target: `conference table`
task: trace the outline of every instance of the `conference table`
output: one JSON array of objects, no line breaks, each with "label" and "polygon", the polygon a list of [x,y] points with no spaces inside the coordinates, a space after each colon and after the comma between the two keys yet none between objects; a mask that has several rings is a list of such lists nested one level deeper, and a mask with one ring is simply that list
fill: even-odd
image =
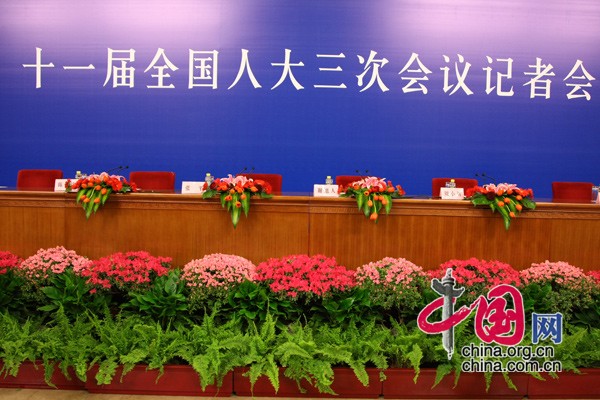
[{"label": "conference table", "polygon": [[358,210],[354,199],[313,197],[305,194],[275,196],[270,199],[252,199],[249,217],[242,216],[236,229],[232,226],[229,213],[221,207],[218,199],[204,199],[195,194],[134,193],[123,195],[113,195],[99,211],[86,220],[83,209],[75,201],[75,194],[65,193],[0,190],[0,251],[10,251],[22,257],[28,257],[39,249],[62,245],[90,258],[98,258],[119,251],[145,250],[155,255],[172,257],[174,266],[181,266],[189,261],[211,253],[223,253],[241,255],[256,263],[275,257],[297,254],[322,254],[336,257],[338,263],[354,269],[366,263],[388,257],[403,257],[427,269],[435,268],[447,260],[473,257],[504,261],[521,270],[544,260],[568,262],[585,270],[600,269],[600,205],[538,202],[535,210],[525,211],[512,222],[509,230],[505,230],[501,217],[487,208],[474,207],[470,202],[422,198],[406,198],[394,200],[390,215],[381,215],[377,224],[369,220]]}]

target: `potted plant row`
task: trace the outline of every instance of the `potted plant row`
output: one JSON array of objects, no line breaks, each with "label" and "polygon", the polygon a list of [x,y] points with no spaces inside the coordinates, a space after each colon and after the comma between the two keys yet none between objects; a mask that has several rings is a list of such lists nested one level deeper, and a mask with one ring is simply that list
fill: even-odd
[{"label": "potted plant row", "polygon": [[[99,393],[150,393],[215,396],[241,395],[246,396],[404,398],[523,398],[578,397],[568,390],[580,389],[589,398],[600,392],[594,389],[595,370],[600,364],[600,295],[598,273],[587,273],[566,263],[550,262],[535,264],[521,272],[499,261],[451,260],[430,272],[402,258],[385,258],[352,271],[338,265],[332,257],[299,255],[270,259],[257,265],[236,255],[212,254],[190,262],[181,268],[173,268],[168,258],[153,256],[145,252],[116,253],[93,261],[61,247],[43,250],[24,260],[6,252],[0,252],[0,387],[55,387],[65,389],[82,389]],[[558,374],[460,373],[464,357],[458,352],[449,360],[439,335],[427,335],[416,325],[419,312],[438,296],[430,287],[432,278],[441,278],[450,267],[458,284],[466,289],[456,306],[470,304],[496,284],[516,285],[524,296],[526,314],[560,311],[564,317],[563,339],[561,344],[543,343],[553,347],[565,371]],[[471,318],[456,327],[456,347],[479,344]],[[15,381],[28,371],[37,375],[28,383]],[[579,384],[566,384],[572,376]]]}]

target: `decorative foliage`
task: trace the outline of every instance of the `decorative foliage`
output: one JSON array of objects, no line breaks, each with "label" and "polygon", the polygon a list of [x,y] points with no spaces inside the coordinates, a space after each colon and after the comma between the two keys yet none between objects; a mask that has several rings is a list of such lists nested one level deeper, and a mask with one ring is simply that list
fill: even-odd
[{"label": "decorative foliage", "polygon": [[445,274],[448,268],[453,268],[453,276],[456,280],[457,286],[462,286],[466,287],[465,293],[458,300],[469,304],[480,295],[484,295],[491,288],[500,284],[507,284],[515,286],[520,286],[521,282],[519,272],[508,264],[495,260],[487,261],[473,258],[465,260],[450,260],[440,265],[438,269],[429,272],[430,278],[436,278],[441,279]]},{"label": "decorative foliage", "polygon": [[191,301],[194,303],[200,303],[208,299],[219,300],[225,299],[233,289],[246,280],[253,280],[256,266],[251,261],[239,256],[216,253],[207,255],[200,259],[192,260],[184,266],[182,278],[185,282],[191,293]]},{"label": "decorative foliage", "polygon": [[269,183],[262,180],[256,180],[250,179],[244,176],[239,176],[233,177],[230,173],[227,178],[219,178],[213,181],[209,187],[205,182],[203,198],[211,198],[219,195],[222,207],[227,209],[230,213],[234,228],[237,227],[242,209],[247,218],[250,207],[250,198],[255,195],[265,198],[272,198],[271,193],[272,189]]},{"label": "decorative foliage", "polygon": [[340,197],[354,197],[357,203],[358,209],[362,211],[366,217],[373,221],[377,222],[382,207],[387,215],[391,210],[393,198],[400,198],[406,193],[399,184],[394,188],[391,181],[386,182],[385,178],[381,179],[376,177],[367,177],[350,184],[346,187],[339,187]]},{"label": "decorative foliage", "polygon": [[103,172],[104,173],[90,175],[86,177],[78,179],[73,185],[70,180],[67,180],[66,191],[70,192],[77,189],[76,203],[81,203],[86,214],[86,218],[90,217],[92,213],[96,213],[100,206],[105,204],[111,193],[124,193],[138,191],[134,182],[129,183],[123,176],[113,175]]},{"label": "decorative foliage", "polygon": [[478,186],[467,189],[466,196],[475,206],[480,205],[484,205],[490,207],[493,212],[498,211],[503,219],[506,230],[508,230],[512,219],[519,215],[524,208],[531,209],[535,209],[536,205],[533,199],[533,191],[530,189],[521,189],[514,184],[502,183],[498,185],[489,184],[482,187]]},{"label": "decorative foliage", "polygon": [[170,268],[171,258],[163,257],[156,257],[144,251],[137,252],[117,253],[96,260],[87,268],[74,268],[74,271],[87,278],[87,282],[101,289],[109,290],[114,289],[126,292],[129,291],[136,291],[148,289],[150,285],[156,277],[166,275]]},{"label": "decorative foliage", "polygon": [[373,301],[388,310],[394,307],[405,309],[414,309],[421,303],[422,293],[424,289],[429,285],[429,278],[422,268],[403,258],[396,258],[386,257],[381,260],[363,265],[356,270],[356,280],[361,287],[367,288]]}]

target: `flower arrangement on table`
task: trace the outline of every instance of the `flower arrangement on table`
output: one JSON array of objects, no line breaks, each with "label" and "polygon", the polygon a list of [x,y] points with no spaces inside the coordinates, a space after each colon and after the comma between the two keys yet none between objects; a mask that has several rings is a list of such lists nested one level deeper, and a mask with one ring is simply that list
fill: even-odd
[{"label": "flower arrangement on table", "polygon": [[91,214],[96,212],[100,206],[105,204],[111,193],[124,193],[138,191],[135,183],[127,181],[123,176],[113,175],[104,172],[100,174],[95,174],[79,179],[73,183],[67,179],[66,188],[66,192],[70,192],[77,189],[76,203],[81,203],[86,214],[86,218],[89,218]]},{"label": "flower arrangement on table", "polygon": [[399,184],[395,188],[391,181],[386,181],[385,178],[370,177],[366,177],[360,180],[351,183],[346,187],[339,187],[340,197],[354,197],[357,203],[358,209],[362,211],[366,217],[373,221],[377,222],[382,208],[384,209],[386,214],[389,214],[392,206],[392,199],[401,197],[406,193]]},{"label": "flower arrangement on table", "polygon": [[502,183],[497,185],[491,184],[469,188],[466,192],[466,196],[475,206],[480,205],[489,206],[493,212],[498,211],[503,219],[506,230],[508,230],[512,219],[516,217],[524,208],[531,209],[535,209],[536,205],[533,199],[533,191],[530,189],[522,189],[514,184]]},{"label": "flower arrangement on table", "polygon": [[250,207],[250,198],[253,196],[258,196],[262,198],[272,198],[272,189],[270,184],[262,180],[254,180],[242,175],[233,177],[230,173],[227,178],[220,178],[216,179],[209,185],[205,183],[203,189],[204,190],[203,197],[205,199],[219,196],[222,207],[227,209],[231,215],[232,222],[235,229],[239,221],[241,211],[243,211],[247,218]]}]

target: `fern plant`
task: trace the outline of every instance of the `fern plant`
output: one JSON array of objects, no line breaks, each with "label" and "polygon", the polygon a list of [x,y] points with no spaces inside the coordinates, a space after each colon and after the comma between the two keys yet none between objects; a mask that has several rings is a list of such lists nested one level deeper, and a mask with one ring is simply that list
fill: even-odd
[{"label": "fern plant", "polygon": [[276,361],[285,368],[285,376],[296,381],[300,392],[306,392],[302,385],[305,381],[323,393],[336,394],[331,388],[334,378],[333,365],[350,361],[351,355],[344,347],[319,342],[310,326],[302,326],[299,322],[291,325],[278,336],[278,344],[275,349]]},{"label": "fern plant", "polygon": [[40,346],[42,342],[40,338],[43,328],[39,320],[29,319],[23,322],[3,311],[0,315],[0,360],[4,361],[0,374],[16,376],[23,361],[29,361],[33,362],[40,358],[41,353]]},{"label": "fern plant", "polygon": [[227,323],[219,325],[215,322],[216,312],[205,314],[201,323],[181,332],[183,341],[179,343],[176,354],[194,368],[198,374],[203,391],[209,385],[215,384],[220,388],[226,374],[235,368],[244,365],[245,354],[248,350],[247,337],[241,332],[239,320],[232,318]]},{"label": "fern plant", "polygon": [[[115,317],[106,314],[103,318],[93,315],[89,316],[94,328],[94,334],[98,339],[94,346],[90,351],[90,367],[98,363],[98,371],[95,377],[98,384],[107,384],[111,383],[116,373],[117,368],[122,362],[122,360],[132,356],[131,353],[138,351],[138,342],[136,326],[144,322],[138,317],[132,316],[124,317],[120,314]],[[132,368],[128,362],[128,365],[122,373],[121,378]],[[138,357],[138,362],[145,361]]]},{"label": "fern plant", "polygon": [[[345,364],[351,367],[357,378],[364,386],[369,386],[369,378],[366,369],[368,367],[373,366],[382,371],[388,368],[387,353],[387,346],[389,342],[390,330],[376,323],[374,318],[370,322],[358,325],[353,322],[346,327],[340,327],[332,328],[326,325],[319,325],[317,332],[317,342],[320,349],[327,350],[329,354],[339,354],[338,359],[335,363],[336,365]],[[380,379],[385,378],[381,374]]]},{"label": "fern plant", "polygon": [[249,329],[245,336],[247,345],[245,351],[242,356],[242,365],[248,366],[248,371],[243,375],[249,378],[252,390],[259,376],[266,376],[277,393],[279,389],[279,366],[275,359],[274,349],[277,345],[276,326],[276,320],[267,312],[264,322],[259,327],[253,322],[250,323]]}]

